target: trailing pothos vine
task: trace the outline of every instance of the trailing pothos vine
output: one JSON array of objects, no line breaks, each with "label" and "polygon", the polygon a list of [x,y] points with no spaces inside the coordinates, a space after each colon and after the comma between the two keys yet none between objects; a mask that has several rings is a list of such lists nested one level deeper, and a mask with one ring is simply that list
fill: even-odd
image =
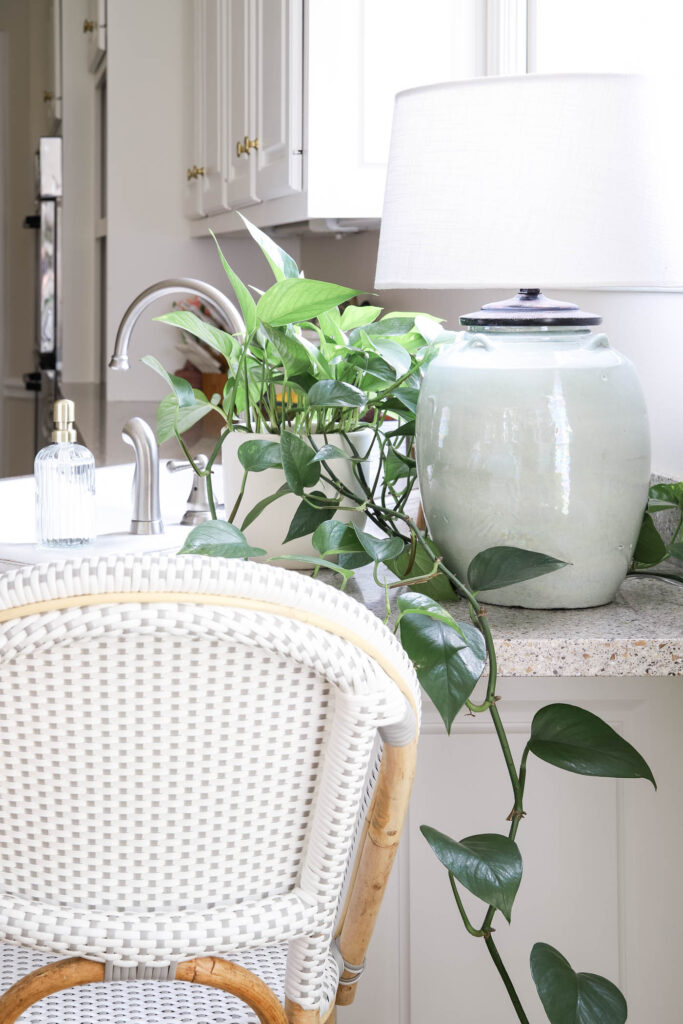
[{"label": "trailing pothos vine", "polygon": [[[298,496],[298,510],[278,541],[310,535],[316,555],[308,558],[316,573],[329,569],[345,587],[358,569],[368,565],[384,595],[387,623],[396,632],[449,733],[459,711],[491,719],[508,779],[511,809],[505,830],[454,839],[426,824],[420,830],[444,868],[457,911],[467,932],[485,947],[505,987],[517,1020],[529,1021],[513,981],[503,963],[494,936],[497,913],[509,922],[524,868],[516,837],[523,823],[526,780],[535,758],[575,774],[649,780],[654,784],[652,772],[639,753],[600,718],[579,707],[557,702],[540,709],[533,719],[530,737],[519,762],[514,760],[500,708],[496,650],[486,612],[476,595],[562,569],[565,564],[551,555],[503,545],[479,552],[462,580],[444,561],[425,527],[409,511],[418,476],[413,445],[421,368],[452,336],[434,317],[411,313],[386,313],[374,306],[339,306],[358,294],[354,290],[301,277],[292,258],[245,219],[247,227],[271,266],[276,283],[255,298],[220,254],[246,323],[243,336],[220,331],[184,311],[159,318],[187,330],[224,356],[230,372],[222,395],[206,396],[147,356],[146,362],[164,376],[172,391],[158,409],[158,433],[161,441],[175,435],[197,473],[207,476],[213,519],[190,532],[182,552],[234,558],[267,557],[265,549],[251,545],[245,533],[266,507],[286,494]],[[581,1019],[586,1024],[624,1024],[627,1004],[617,987],[604,977],[576,972],[556,949],[539,941],[530,952],[531,972],[548,1020],[555,1024]],[[219,518],[211,489],[211,471],[227,435],[236,430],[245,434],[238,453],[244,476],[237,501]],[[182,436],[189,427],[208,414],[220,416],[223,426],[205,470],[195,464]],[[281,468],[283,482],[252,509],[241,508],[247,476],[274,468]],[[646,517],[636,570],[643,572],[655,565],[657,549]],[[481,900],[481,919],[472,920],[462,901],[461,887]],[[683,486],[659,496],[659,505],[683,507]],[[371,440],[360,455],[352,434],[360,425],[369,429]],[[340,459],[353,466],[352,482],[343,482],[337,470]],[[348,520],[348,513],[365,514],[365,529]],[[474,700],[474,691],[482,676],[486,684],[483,699]],[[680,555],[680,530],[666,555]],[[267,431],[273,440],[252,437]],[[454,601],[464,612],[454,617]]]}]

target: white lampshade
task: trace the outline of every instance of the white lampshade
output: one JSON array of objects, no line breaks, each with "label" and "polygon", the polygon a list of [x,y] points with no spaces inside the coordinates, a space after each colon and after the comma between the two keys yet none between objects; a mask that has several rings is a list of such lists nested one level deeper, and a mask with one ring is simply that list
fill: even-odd
[{"label": "white lampshade", "polygon": [[681,95],[671,84],[634,75],[560,74],[465,80],[410,90],[397,95],[375,285],[379,288],[417,287],[432,288],[616,288],[677,289],[683,287],[683,163],[678,125]]}]

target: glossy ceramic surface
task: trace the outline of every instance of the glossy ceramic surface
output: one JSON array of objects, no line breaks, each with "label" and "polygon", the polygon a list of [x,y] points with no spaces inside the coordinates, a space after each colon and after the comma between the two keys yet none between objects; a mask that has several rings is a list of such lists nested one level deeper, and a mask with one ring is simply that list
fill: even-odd
[{"label": "glossy ceramic surface", "polygon": [[606,335],[565,328],[493,329],[459,335],[427,368],[418,403],[416,446],[420,488],[428,526],[447,562],[464,579],[473,555],[492,545],[509,545],[543,552],[572,564],[553,574],[483,594],[483,600],[498,604],[553,608],[590,607],[611,601],[623,580],[631,560],[647,498],[650,470],[649,428],[644,398],[632,363],[610,347]]}]

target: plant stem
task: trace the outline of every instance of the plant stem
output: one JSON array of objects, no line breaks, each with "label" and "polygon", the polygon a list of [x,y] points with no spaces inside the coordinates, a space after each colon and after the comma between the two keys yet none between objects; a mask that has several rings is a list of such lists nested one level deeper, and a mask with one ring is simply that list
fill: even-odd
[{"label": "plant stem", "polygon": [[517,1014],[518,1020],[523,1024],[529,1024],[529,1021],[524,1011],[511,979],[503,963],[497,948],[490,934],[485,937],[485,944],[505,986],[509,997]]},{"label": "plant stem", "polygon": [[239,508],[245,492],[248,470],[245,468],[243,475],[239,492],[233,507],[228,518],[228,522],[232,523],[233,522]]},{"label": "plant stem", "polygon": [[454,875],[449,871],[448,875],[454,897],[464,925],[469,934],[475,937],[481,937],[485,934],[480,930],[476,929],[471,923],[466,912],[456,885]]},{"label": "plant stem", "polygon": [[503,752],[505,762],[508,772],[513,791],[515,803],[515,811],[519,810],[517,804],[521,804],[521,792],[519,778],[516,771],[505,729],[501,720],[496,703],[494,703],[490,706],[489,710],[499,742]]}]

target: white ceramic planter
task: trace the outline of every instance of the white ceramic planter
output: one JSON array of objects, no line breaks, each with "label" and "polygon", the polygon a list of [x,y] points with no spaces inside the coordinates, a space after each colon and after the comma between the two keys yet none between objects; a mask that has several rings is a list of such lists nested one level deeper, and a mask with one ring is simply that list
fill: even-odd
[{"label": "white ceramic planter", "polygon": [[612,600],[629,567],[647,499],[650,470],[649,428],[643,395],[631,361],[610,348],[606,335],[555,327],[551,330],[488,331],[462,334],[431,363],[425,374],[418,406],[416,441],[419,482],[427,523],[447,562],[464,579],[472,556],[489,546],[506,545],[540,551],[572,564],[555,573],[481,595],[488,603],[548,608],[574,608],[600,605]]},{"label": "white ceramic planter", "polygon": [[[269,556],[286,555],[318,556],[318,552],[313,548],[310,535],[284,543],[289,526],[301,500],[298,495],[285,495],[268,506],[244,532],[250,543],[267,551]],[[230,514],[240,489],[244,469],[238,459],[239,445],[249,440],[279,441],[279,436],[274,434],[249,434],[242,432],[232,432],[226,439],[222,448],[222,458],[226,515]],[[256,473],[249,473],[244,495],[234,522],[240,529],[246,515],[258,502],[277,491],[285,481],[283,469],[272,468]],[[340,458],[332,461],[331,467],[342,482],[358,493],[360,488],[353,474],[353,463]],[[366,456],[374,433],[368,427],[349,434],[352,443],[360,456]],[[344,439],[338,435],[330,434],[312,436],[316,446],[321,447],[326,443],[334,444],[343,450],[347,449]],[[365,514],[340,511],[333,518],[347,522],[355,522],[362,527],[365,520]],[[281,562],[286,568],[305,568],[307,564],[288,561]],[[331,486],[321,483],[315,486],[328,494],[333,494]],[[365,479],[371,480],[372,461],[370,467],[364,466]]]}]

